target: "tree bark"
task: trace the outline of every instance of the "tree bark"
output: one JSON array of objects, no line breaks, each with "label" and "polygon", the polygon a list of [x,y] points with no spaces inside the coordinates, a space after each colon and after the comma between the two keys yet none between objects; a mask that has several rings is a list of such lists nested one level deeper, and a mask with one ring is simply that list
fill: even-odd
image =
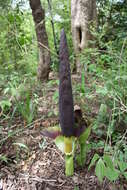
[{"label": "tree bark", "polygon": [[[45,12],[41,5],[41,4],[40,0],[29,0],[31,9],[32,9],[33,21],[34,19],[36,34],[38,43],[39,53],[39,61],[37,75],[39,80],[42,81],[47,80],[48,78],[49,73],[50,69],[50,52],[48,50],[48,37],[46,32],[45,23]],[[46,46],[47,48],[45,48]]]},{"label": "tree bark", "polygon": [[[88,47],[89,45],[88,41],[93,39],[93,37],[90,32],[89,27],[90,23],[92,22],[96,22],[97,18],[96,5],[96,0],[71,0],[71,14],[72,32],[72,37],[74,46],[75,54],[77,55],[83,51],[83,49]],[[79,59],[77,57],[77,67],[80,67]]]}]

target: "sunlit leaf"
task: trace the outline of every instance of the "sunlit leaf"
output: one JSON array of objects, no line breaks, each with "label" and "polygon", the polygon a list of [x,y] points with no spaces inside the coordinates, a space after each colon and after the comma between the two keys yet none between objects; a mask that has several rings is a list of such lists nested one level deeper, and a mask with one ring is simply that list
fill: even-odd
[{"label": "sunlit leaf", "polygon": [[96,175],[98,178],[100,182],[102,182],[105,175],[105,165],[102,159],[100,158],[97,163],[96,166],[95,171]]},{"label": "sunlit leaf", "polygon": [[114,169],[109,168],[111,167],[106,167],[108,168],[105,168],[105,175],[110,181],[114,181],[118,179],[120,172],[114,168]]},{"label": "sunlit leaf", "polygon": [[121,162],[118,162],[119,167],[121,172],[124,172],[127,168],[127,163],[123,161],[119,161]]},{"label": "sunlit leaf", "polygon": [[103,157],[105,162],[108,168],[109,166],[112,170],[114,168],[112,160],[110,156],[108,155],[104,155],[104,157]]},{"label": "sunlit leaf", "polygon": [[98,154],[94,154],[94,155],[88,168],[88,170],[91,168],[100,157]]}]

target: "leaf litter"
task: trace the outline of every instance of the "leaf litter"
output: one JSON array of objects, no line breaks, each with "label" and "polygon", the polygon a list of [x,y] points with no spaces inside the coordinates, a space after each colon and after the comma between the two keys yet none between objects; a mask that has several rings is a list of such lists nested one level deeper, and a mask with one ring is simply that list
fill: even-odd
[{"label": "leaf litter", "polygon": [[[57,97],[53,94],[57,92],[58,84],[54,82],[50,83],[54,78],[47,84],[43,84],[43,96],[41,91],[38,101],[38,112],[36,120],[31,123],[31,125],[23,127],[25,126],[21,118],[14,118],[11,127],[17,129],[21,129],[15,135],[6,139],[0,151],[0,155],[4,154],[8,157],[8,162],[0,162],[0,188],[4,190],[68,190],[78,189],[83,190],[112,190],[127,189],[127,184],[124,180],[122,183],[118,179],[115,183],[111,183],[105,179],[104,179],[102,183],[99,182],[92,169],[88,173],[88,166],[90,161],[94,154],[94,152],[89,152],[87,156],[87,162],[85,168],[80,168],[75,164],[75,172],[73,177],[67,178],[64,173],[64,158],[56,147],[55,144],[48,139],[44,139],[41,134],[41,132],[45,127],[54,126],[59,124],[58,115],[58,106]],[[97,113],[99,108],[98,104],[94,102],[91,106],[93,113],[91,113],[92,116]],[[15,142],[23,144],[28,147],[28,151],[21,150],[12,143],[16,143]],[[8,121],[4,121],[4,122],[0,124],[4,126],[4,131],[5,139],[8,131],[7,126]],[[73,78],[75,83],[79,82],[79,77],[75,75]],[[80,104],[80,102],[77,93],[77,97],[75,100],[76,104]],[[53,95],[57,99],[54,101]],[[87,103],[83,102],[81,103]]]}]

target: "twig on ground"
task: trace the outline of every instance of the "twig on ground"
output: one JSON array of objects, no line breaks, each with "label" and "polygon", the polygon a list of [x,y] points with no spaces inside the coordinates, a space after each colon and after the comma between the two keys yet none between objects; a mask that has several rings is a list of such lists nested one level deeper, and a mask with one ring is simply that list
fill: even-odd
[{"label": "twig on ground", "polygon": [[41,183],[45,181],[46,182],[57,182],[57,180],[53,179],[49,179],[41,178],[37,176],[36,177],[32,176],[34,177],[30,176],[30,180],[37,181],[37,182],[41,182]]}]

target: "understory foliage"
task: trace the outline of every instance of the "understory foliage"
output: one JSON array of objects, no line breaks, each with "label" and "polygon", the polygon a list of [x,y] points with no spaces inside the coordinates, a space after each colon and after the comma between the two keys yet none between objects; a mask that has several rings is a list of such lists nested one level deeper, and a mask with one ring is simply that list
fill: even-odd
[{"label": "understory foliage", "polygon": [[[127,84],[127,17],[127,1],[125,0],[121,1],[99,0],[97,2],[98,18],[98,27],[96,31],[93,25],[91,28],[91,32],[94,36],[95,41],[89,42],[96,44],[94,49],[89,48],[85,49],[83,53],[79,55],[82,67],[81,78],[81,82],[74,83],[73,88],[74,102],[80,104],[84,114],[92,128],[92,133],[89,139],[88,152],[92,151],[95,153],[89,165],[89,170],[93,167],[95,167],[95,173],[101,182],[106,178],[113,182],[118,179],[127,178]],[[31,13],[29,8],[27,8],[27,2],[23,1],[15,4],[14,1],[7,0],[5,1],[0,0],[0,24],[1,28],[0,35],[0,117],[0,149],[4,146],[10,137],[13,138],[17,133],[17,129],[10,128],[16,119],[20,117],[25,126],[29,126],[37,117],[38,95],[42,87],[36,79],[36,74],[38,58],[38,54],[37,43],[34,26]],[[73,68],[75,58],[72,43],[70,9],[70,1],[62,1],[54,0],[52,3],[52,13],[54,21],[56,39],[58,50],[59,48],[60,31],[63,26],[67,35],[70,59],[71,67]],[[46,26],[49,40],[49,44],[52,58],[51,63],[51,68],[54,73],[58,70],[58,65],[59,61],[54,48],[51,20],[47,1],[42,1],[46,14]],[[8,157],[4,152],[0,152],[0,162],[8,162]],[[52,83],[47,83],[47,88],[53,86],[53,83],[59,85],[56,77]],[[58,104],[58,94],[57,91],[54,95],[54,104]],[[19,148],[27,150],[26,146],[22,144],[18,144]],[[92,116],[92,109],[95,105],[95,112]],[[7,128],[7,133],[5,137],[3,130]],[[41,96],[45,95],[41,90]],[[26,129],[24,128],[19,130],[22,131]]]},{"label": "understory foliage", "polygon": [[[90,164],[89,169],[95,164],[95,173],[98,177],[98,179],[102,182],[105,177],[111,181],[115,181],[119,178],[127,178],[127,140],[126,142],[127,134],[127,89],[126,85],[127,79],[127,48],[126,50],[127,43],[127,39],[126,37],[127,31],[125,28],[127,15],[125,11],[127,7],[125,2],[120,2],[116,3],[110,2],[104,3],[106,2],[101,1],[98,8],[99,14],[99,24],[98,33],[91,27],[91,31],[95,37],[96,48],[92,49],[87,49],[80,55],[82,66],[84,70],[84,80],[89,78],[91,84],[91,89],[86,88],[84,89],[85,95],[84,95],[88,100],[92,102],[94,101],[99,103],[100,107],[97,115],[93,122],[93,133],[96,135],[97,139],[91,143],[91,148],[97,150],[93,157]],[[98,153],[101,148],[101,153],[102,154]],[[120,12],[118,14],[118,8]]]}]

